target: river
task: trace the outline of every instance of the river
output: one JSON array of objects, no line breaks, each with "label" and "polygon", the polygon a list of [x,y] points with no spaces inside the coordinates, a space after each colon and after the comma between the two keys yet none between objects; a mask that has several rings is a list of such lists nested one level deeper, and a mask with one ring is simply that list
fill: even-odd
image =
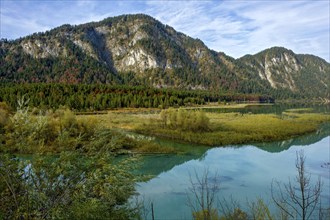
[{"label": "river", "polygon": [[140,196],[143,200],[147,211],[145,213],[147,219],[151,219],[151,212],[150,207],[153,202],[155,219],[192,219],[192,210],[187,204],[188,197],[192,198],[189,193],[192,183],[196,184],[196,175],[201,177],[207,169],[209,173],[209,180],[212,181],[212,177],[217,176],[220,189],[216,195],[217,201],[228,200],[232,199],[238,202],[243,210],[248,210],[247,200],[251,202],[261,198],[268,204],[272,212],[276,215],[277,210],[273,204],[271,197],[271,184],[273,180],[279,181],[283,183],[288,183],[290,177],[292,182],[297,174],[295,164],[297,151],[303,150],[306,157],[306,171],[311,174],[312,183],[320,178],[322,182],[322,203],[324,207],[330,207],[330,166],[326,164],[330,162],[330,127],[328,123],[315,133],[280,142],[210,148],[203,146],[192,146],[172,143],[177,147],[184,149],[190,148],[194,150],[178,155],[155,155],[143,156],[143,161],[140,172],[144,174],[150,174],[154,176],[149,181],[138,183],[137,190]]}]

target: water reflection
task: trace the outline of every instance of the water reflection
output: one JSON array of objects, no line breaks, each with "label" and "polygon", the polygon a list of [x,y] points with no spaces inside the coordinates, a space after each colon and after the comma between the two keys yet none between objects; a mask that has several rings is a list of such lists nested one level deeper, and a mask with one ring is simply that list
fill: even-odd
[{"label": "water reflection", "polygon": [[306,146],[317,142],[330,135],[330,123],[325,123],[315,133],[309,134],[283,141],[267,143],[261,143],[255,144],[255,146],[261,149],[271,153],[280,152],[284,150],[288,150],[290,147],[295,145]]},{"label": "water reflection", "polygon": [[[296,152],[303,148],[307,157],[306,164],[306,168],[312,175],[313,180],[320,176],[323,182],[323,193],[322,191],[323,204],[330,206],[330,178],[329,170],[321,166],[330,161],[329,136],[329,127],[324,127],[314,134],[308,135],[288,141],[269,144],[259,144],[257,147],[250,145],[214,148],[197,151],[193,154],[183,155],[149,156],[144,159],[146,164],[144,167],[146,173],[152,172],[156,177],[144,183],[140,183],[137,188],[138,192],[142,195],[149,201],[153,201],[156,218],[163,219],[191,219],[191,210],[186,206],[187,190],[190,186],[190,176],[195,173],[200,174],[204,172],[205,168],[208,168],[211,176],[218,172],[220,176],[221,189],[218,195],[219,199],[232,197],[239,201],[243,207],[247,200],[254,200],[261,196],[266,202],[270,202],[270,183],[274,179],[287,183],[289,177],[294,178],[296,174],[295,166]],[[280,146],[280,150],[274,150]]]},{"label": "water reflection", "polygon": [[[158,140],[158,144],[166,146],[170,145],[175,148],[181,153],[177,154],[159,155],[160,154],[152,155],[148,155],[142,156],[143,161],[140,167],[139,172],[140,173],[151,175],[158,175],[163,172],[169,171],[174,167],[181,164],[191,160],[204,160],[207,155],[207,153],[210,148],[205,146],[177,143],[166,140]],[[287,150],[293,146],[307,146],[312,144],[318,142],[326,137],[330,135],[330,123],[326,123],[321,126],[320,129],[313,133],[283,141],[263,143],[259,143],[253,144],[253,146],[270,153],[278,153]],[[236,146],[228,146],[220,147],[227,149],[239,148],[243,148],[248,145],[238,145]]]}]

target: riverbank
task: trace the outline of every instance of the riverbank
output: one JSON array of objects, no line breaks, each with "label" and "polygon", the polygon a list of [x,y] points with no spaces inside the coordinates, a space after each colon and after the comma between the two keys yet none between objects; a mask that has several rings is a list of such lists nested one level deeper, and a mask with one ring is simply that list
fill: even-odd
[{"label": "riverbank", "polygon": [[[310,108],[289,109],[280,113],[262,113],[254,114],[250,111],[236,112],[237,109],[251,107],[246,104],[230,104],[235,112],[222,112],[213,107],[207,109],[205,105],[203,108],[171,108],[166,110],[142,108],[127,108],[112,110],[98,114],[75,114],[67,108],[36,113],[26,108],[21,109],[13,114],[6,113],[0,128],[1,133],[0,140],[2,145],[0,152],[31,154],[36,153],[59,153],[65,151],[77,151],[95,153],[104,147],[115,154],[141,153],[145,154],[162,153],[185,153],[169,144],[160,144],[159,139],[168,140],[179,143],[189,143],[193,149],[193,144],[209,146],[219,146],[268,142],[285,140],[316,131],[322,123],[330,121],[330,114],[316,113]],[[218,105],[218,109],[227,109],[228,105]]]},{"label": "riverbank", "polygon": [[211,131],[201,132],[184,131],[176,129],[175,130],[161,127],[158,122],[142,126],[136,129],[136,132],[144,134],[186,142],[211,146],[217,146],[243,144],[251,143],[276,141],[289,139],[297,136],[302,135],[316,131],[321,123],[325,122],[330,120],[329,116],[313,114],[286,114],[280,117],[276,115],[253,115],[233,113],[225,113],[221,114],[213,113],[208,113],[207,115],[210,119],[210,123]]},{"label": "riverbank", "polygon": [[[321,113],[313,113],[308,109],[302,109],[285,111],[281,115],[271,114],[256,114],[228,113],[206,112],[205,114],[209,121],[209,130],[196,132],[188,130],[176,129],[172,127],[164,127],[159,111],[153,110],[149,112],[144,109],[131,111],[126,109],[126,110],[109,111],[107,115],[83,116],[81,117],[91,117],[96,118],[105,126],[112,129],[117,129],[136,133],[151,137],[174,140],[179,142],[190,143],[212,146],[217,146],[263,142],[267,142],[284,140],[316,131],[322,123],[330,121],[330,115]],[[186,108],[189,111],[196,111],[196,109]]]}]

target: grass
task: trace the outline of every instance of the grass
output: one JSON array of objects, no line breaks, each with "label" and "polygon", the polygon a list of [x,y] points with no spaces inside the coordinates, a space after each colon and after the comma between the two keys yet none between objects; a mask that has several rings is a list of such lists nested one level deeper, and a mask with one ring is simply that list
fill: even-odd
[{"label": "grass", "polygon": [[[125,110],[119,111],[110,111],[107,115],[81,116],[79,117],[95,117],[108,128],[113,128],[125,131],[131,131],[146,135],[175,140],[181,142],[192,143],[213,146],[237,144],[242,144],[258,142],[264,142],[284,140],[301,135],[312,132],[317,130],[321,123],[330,121],[330,114],[307,113],[301,110],[297,111],[293,110],[285,112],[281,115],[269,114],[252,114],[230,113],[207,113],[207,116],[210,120],[210,126],[211,130],[206,132],[200,132],[184,131],[177,129],[164,128],[161,123],[159,115],[157,111],[148,112],[145,109],[141,111],[129,111]],[[157,151],[162,151],[162,149],[156,146],[153,146],[144,150],[148,152]],[[168,153],[174,149],[167,149]]]},{"label": "grass", "polygon": [[[311,109],[296,109],[286,111],[280,115],[270,114],[203,112],[203,117],[199,117],[200,113],[190,114],[197,109],[188,108],[184,111],[171,110],[169,115],[160,114],[161,109],[138,109],[125,109],[113,110],[99,114],[75,114],[68,110],[62,109],[42,115],[34,115],[27,112],[17,113],[20,117],[14,115],[6,126],[2,127],[4,135],[0,139],[7,147],[0,150],[25,153],[42,151],[47,152],[60,152],[64,150],[84,149],[91,150],[106,146],[112,151],[120,153],[134,152],[141,153],[182,153],[182,151],[171,144],[161,144],[155,137],[167,140],[174,140],[178,143],[184,143],[213,146],[244,144],[249,144],[259,142],[281,141],[316,131],[323,122],[330,122],[330,114],[313,113]],[[202,121],[206,123],[203,127],[194,126]],[[181,123],[172,123],[177,121]]]},{"label": "grass", "polygon": [[106,128],[111,129],[117,130],[125,134],[130,138],[135,139],[137,143],[131,151],[138,153],[155,153],[160,154],[177,153],[181,153],[178,150],[171,146],[167,145],[161,145],[153,140],[152,138],[148,137],[148,134],[143,134],[146,136],[138,135],[133,135],[130,133],[136,131],[138,127],[146,126],[158,117],[158,113],[154,113],[156,110],[140,109],[140,111],[136,109],[122,109],[118,110],[109,111],[108,114],[86,115],[80,115],[76,116],[80,119],[91,120],[96,120],[96,124],[97,123]]}]

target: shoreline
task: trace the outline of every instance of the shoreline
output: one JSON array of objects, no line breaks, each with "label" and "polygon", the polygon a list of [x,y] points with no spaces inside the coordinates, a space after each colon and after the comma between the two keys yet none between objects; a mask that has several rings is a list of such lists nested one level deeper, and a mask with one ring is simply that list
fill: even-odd
[{"label": "shoreline", "polygon": [[[50,136],[45,133],[40,133],[41,137],[47,141],[47,145],[40,143],[40,147],[33,144],[41,142],[38,139],[34,140],[27,138],[27,141],[31,141],[27,147],[23,147],[13,139],[4,139],[6,145],[2,148],[1,152],[22,153],[57,153],[63,151],[75,151],[81,148],[88,151],[93,149],[93,142],[97,143],[98,134],[106,145],[108,142],[106,137],[102,139],[102,135],[111,139],[113,137],[119,140],[118,147],[115,147],[113,152],[121,154],[124,153],[153,154],[180,153],[171,143],[162,145],[157,142],[156,138],[163,139],[175,143],[192,144],[191,149],[196,145],[203,145],[207,147],[261,143],[268,143],[276,141],[284,141],[299,136],[305,135],[314,132],[320,128],[322,124],[330,121],[330,114],[318,113],[310,112],[310,108],[301,108],[288,110],[279,115],[274,113],[243,114],[235,112],[222,113],[218,112],[205,112],[198,108],[187,107],[189,108],[171,109],[166,110],[156,109],[148,109],[144,108],[138,109],[124,109],[109,111],[105,114],[91,114],[77,115],[69,110],[62,110],[60,112],[42,116],[31,115],[27,116],[34,124],[41,120],[47,122],[43,132],[52,132]],[[181,127],[162,120],[160,111],[167,111],[176,112],[183,111],[188,115],[192,115],[203,112],[207,125],[206,129],[200,130],[187,126]],[[73,129],[71,136],[66,137],[67,146],[61,145],[60,142],[59,131],[66,133],[68,129]],[[256,104],[234,104],[230,108],[242,108]],[[196,123],[197,118],[187,118],[181,123]],[[34,137],[33,128],[29,125],[24,129],[32,129],[31,137]],[[84,132],[86,136],[82,139],[80,132]],[[227,107],[217,105],[216,108]],[[8,137],[11,137],[11,133],[7,133]],[[68,127],[63,130],[63,126],[70,126]],[[97,144],[98,148],[104,146]],[[194,109],[197,111],[189,111]],[[259,106],[264,104],[257,104]]]}]

